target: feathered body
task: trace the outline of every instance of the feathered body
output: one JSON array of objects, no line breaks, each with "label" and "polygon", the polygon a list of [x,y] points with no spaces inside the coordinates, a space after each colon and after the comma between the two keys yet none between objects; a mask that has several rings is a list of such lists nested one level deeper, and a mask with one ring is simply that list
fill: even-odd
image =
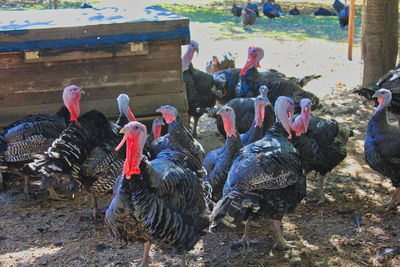
[{"label": "feathered body", "polygon": [[32,170],[39,172],[45,180],[42,183],[42,187],[47,188],[57,180],[63,176],[71,177],[73,171],[78,172],[82,165],[88,157],[93,148],[101,144],[115,134],[112,130],[109,122],[103,113],[93,110],[84,114],[78,118],[78,123],[72,122],[68,126],[53,143],[43,155],[39,155],[33,163],[29,164]]},{"label": "feathered body", "polygon": [[213,76],[215,87],[214,91],[213,92],[217,97],[218,102],[222,104],[225,104],[230,100],[236,97],[236,86],[239,80],[241,69],[239,68],[236,68],[232,69],[225,70],[219,71],[217,71]]},{"label": "feathered body", "polygon": [[[282,126],[278,123],[269,130],[264,138],[241,149],[238,154],[229,172],[227,181],[224,187],[224,196],[217,204],[212,216],[214,226],[222,220],[229,227],[234,227],[248,218],[252,212],[260,212],[271,219],[281,220],[285,213],[293,210],[305,196],[306,192],[306,182],[301,159],[299,154],[287,138],[287,134]],[[239,203],[239,207],[234,203]]]},{"label": "feathered body", "polygon": [[335,0],[333,4],[333,7],[338,13],[345,8],[345,5],[341,2],[339,0]]},{"label": "feathered body", "polygon": [[236,5],[234,0],[232,0],[232,5],[231,12],[234,16],[238,17],[242,16],[241,15],[242,8]]},{"label": "feathered body", "polygon": [[287,13],[290,15],[296,16],[301,14],[297,7],[297,5],[296,5]]},{"label": "feathered body", "polygon": [[275,3],[273,2],[265,1],[263,5],[263,14],[269,18],[271,18],[270,19],[279,17],[284,15],[281,11],[281,10],[275,7]]},{"label": "feathered body", "polygon": [[245,5],[243,8],[244,9],[249,9],[253,11],[255,13],[256,17],[257,17],[261,16],[259,15],[258,4],[256,3],[251,3],[251,1],[249,0]]},{"label": "feathered body", "polygon": [[314,15],[317,16],[334,16],[338,15],[336,13],[321,7],[316,11],[315,10]]},{"label": "feathered body", "polygon": [[256,20],[256,13],[251,9],[242,9],[242,23],[244,27],[246,26],[250,26],[254,24]]},{"label": "feathered body", "polygon": [[340,11],[338,17],[340,27],[342,28],[348,25],[349,19],[349,6],[346,5],[345,8]]},{"label": "feathered body", "polygon": [[346,127],[341,127],[335,119],[326,120],[317,116],[311,115],[307,132],[298,137],[294,136],[292,141],[294,145],[299,152],[305,168],[306,173],[314,170],[323,175],[325,175],[338,165],[339,163],[343,161],[347,154],[346,145],[349,137],[353,135],[352,130]]}]

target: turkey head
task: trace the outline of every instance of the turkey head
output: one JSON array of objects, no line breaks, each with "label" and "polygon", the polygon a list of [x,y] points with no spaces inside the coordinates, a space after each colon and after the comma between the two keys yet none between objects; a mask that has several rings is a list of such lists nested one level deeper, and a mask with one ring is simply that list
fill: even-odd
[{"label": "turkey head", "polygon": [[235,115],[234,111],[231,107],[227,106],[222,106],[217,112],[217,114],[221,116],[223,120],[224,127],[226,134],[227,138],[230,137],[234,136],[236,137],[237,136],[236,132],[235,121]]},{"label": "turkey head", "polygon": [[178,111],[172,106],[168,105],[163,105],[165,106],[161,106],[158,110],[157,108],[156,112],[161,112],[167,124],[170,124],[177,119],[178,119],[179,115]]},{"label": "turkey head", "polygon": [[301,113],[295,120],[292,126],[292,129],[296,132],[296,136],[299,136],[306,133],[308,129],[311,113],[311,108],[312,104],[311,100],[307,98],[303,98],[300,102],[301,109]]},{"label": "turkey head", "polygon": [[161,118],[157,118],[156,120],[155,118],[152,124],[152,127],[153,139],[156,139],[161,136],[161,133],[162,127],[164,124],[163,120]]},{"label": "turkey head", "polygon": [[146,141],[147,131],[146,126],[136,121],[132,121],[125,125],[123,129],[119,132],[125,134],[121,142],[115,150],[119,150],[125,142],[127,143],[126,150],[126,157],[123,168],[123,172],[128,180],[132,174],[140,174],[139,165],[143,157],[143,149]]},{"label": "turkey head", "polygon": [[378,90],[372,95],[372,98],[377,98],[379,104],[374,113],[374,114],[379,110],[387,106],[391,101],[392,95],[391,91],[383,88]]},{"label": "turkey head", "polygon": [[264,51],[263,49],[258,47],[250,46],[248,50],[248,57],[247,61],[245,65],[242,69],[240,74],[241,76],[245,75],[245,74],[247,70],[253,67],[257,67],[255,68],[261,67],[259,63],[259,62],[264,56]]},{"label": "turkey head", "polygon": [[120,94],[117,99],[119,111],[126,116],[129,120],[130,121],[136,121],[136,119],[129,107],[129,96],[126,94]]},{"label": "turkey head", "polygon": [[258,96],[257,96],[254,103],[255,107],[255,116],[256,122],[255,127],[261,127],[263,123],[265,114],[265,107],[270,103],[268,99],[260,95]]},{"label": "turkey head", "polygon": [[77,118],[79,117],[80,113],[80,107],[79,103],[81,94],[84,93],[82,89],[75,85],[71,85],[64,88],[63,95],[62,94],[64,104],[68,109],[71,115],[70,120],[75,122],[76,124],[77,122]]},{"label": "turkey head", "polygon": [[199,45],[196,41],[192,40],[188,47],[185,53],[182,58],[182,71],[184,71],[188,69],[193,57],[195,51],[198,55],[199,53]]},{"label": "turkey head", "polygon": [[288,134],[288,139],[292,139],[291,131],[291,127],[293,118],[294,106],[293,100],[291,98],[284,96],[279,96],[275,103],[274,111],[275,111],[276,118],[277,122],[280,122]]}]

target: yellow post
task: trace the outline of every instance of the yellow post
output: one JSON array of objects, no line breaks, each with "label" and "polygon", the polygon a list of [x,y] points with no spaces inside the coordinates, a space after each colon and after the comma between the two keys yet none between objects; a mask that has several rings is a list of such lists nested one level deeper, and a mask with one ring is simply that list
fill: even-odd
[{"label": "yellow post", "polygon": [[355,6],[355,0],[351,0],[351,2],[349,10],[349,15],[348,34],[348,59],[351,60],[352,60],[352,52],[353,44],[354,28],[354,24]]}]

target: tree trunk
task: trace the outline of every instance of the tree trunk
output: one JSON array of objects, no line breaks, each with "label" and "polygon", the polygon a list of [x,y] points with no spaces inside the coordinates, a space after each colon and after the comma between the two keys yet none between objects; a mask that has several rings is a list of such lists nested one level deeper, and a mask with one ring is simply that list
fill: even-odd
[{"label": "tree trunk", "polygon": [[374,84],[378,81],[380,77],[387,73],[389,70],[394,68],[396,62],[398,47],[398,0],[367,0],[363,12],[362,25],[362,41],[361,39],[362,57],[364,62],[363,79],[362,86],[368,86]]}]

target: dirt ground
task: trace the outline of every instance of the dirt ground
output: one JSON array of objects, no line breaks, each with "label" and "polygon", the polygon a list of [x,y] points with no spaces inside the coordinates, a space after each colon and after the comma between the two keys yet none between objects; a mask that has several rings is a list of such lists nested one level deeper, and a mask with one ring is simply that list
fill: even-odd
[{"label": "dirt ground", "polygon": [[[215,234],[206,235],[187,256],[188,266],[287,266],[291,265],[308,266],[400,266],[400,255],[377,258],[384,250],[400,246],[400,208],[387,212],[380,206],[387,201],[393,189],[390,180],[371,170],[364,160],[363,146],[367,123],[374,106],[347,92],[360,83],[361,64],[359,47],[355,47],[353,61],[347,61],[347,44],[311,39],[303,42],[283,41],[279,39],[249,38],[242,40],[216,40],[212,27],[198,23],[191,23],[192,38],[200,42],[200,56],[193,61],[195,67],[204,70],[206,61],[214,54],[227,50],[237,54],[237,66],[242,66],[245,60],[248,45],[263,46],[267,54],[260,64],[265,68],[275,68],[288,75],[300,76],[312,73],[321,74],[322,78],[309,84],[306,88],[319,96],[324,107],[314,114],[328,118],[335,118],[339,123],[351,126],[355,134],[348,142],[348,157],[326,177],[325,192],[328,202],[318,207],[312,200],[318,193],[318,180],[311,173],[307,178],[308,196],[294,212],[283,218],[283,233],[286,239],[297,241],[297,249],[286,251],[273,250],[273,233],[268,220],[261,218],[254,221],[262,227],[250,227],[251,247],[231,251],[232,242],[239,239],[243,231],[243,227],[234,230],[227,229]],[[20,186],[15,185],[12,189],[0,194],[0,266],[139,266],[143,256],[143,243],[127,247],[109,238],[102,219],[91,219],[91,205],[86,192],[75,192],[72,199],[72,192],[64,191],[72,200],[54,202],[47,199],[47,194],[32,195],[32,200],[25,200]],[[223,143],[223,138],[217,134],[214,120],[205,116],[200,119],[199,140],[207,151],[220,147]],[[152,266],[175,266],[179,264],[178,256],[164,254],[153,247],[150,253]],[[105,198],[100,201],[100,207],[106,208],[109,202]],[[294,262],[296,252],[300,257],[300,261]]]}]

